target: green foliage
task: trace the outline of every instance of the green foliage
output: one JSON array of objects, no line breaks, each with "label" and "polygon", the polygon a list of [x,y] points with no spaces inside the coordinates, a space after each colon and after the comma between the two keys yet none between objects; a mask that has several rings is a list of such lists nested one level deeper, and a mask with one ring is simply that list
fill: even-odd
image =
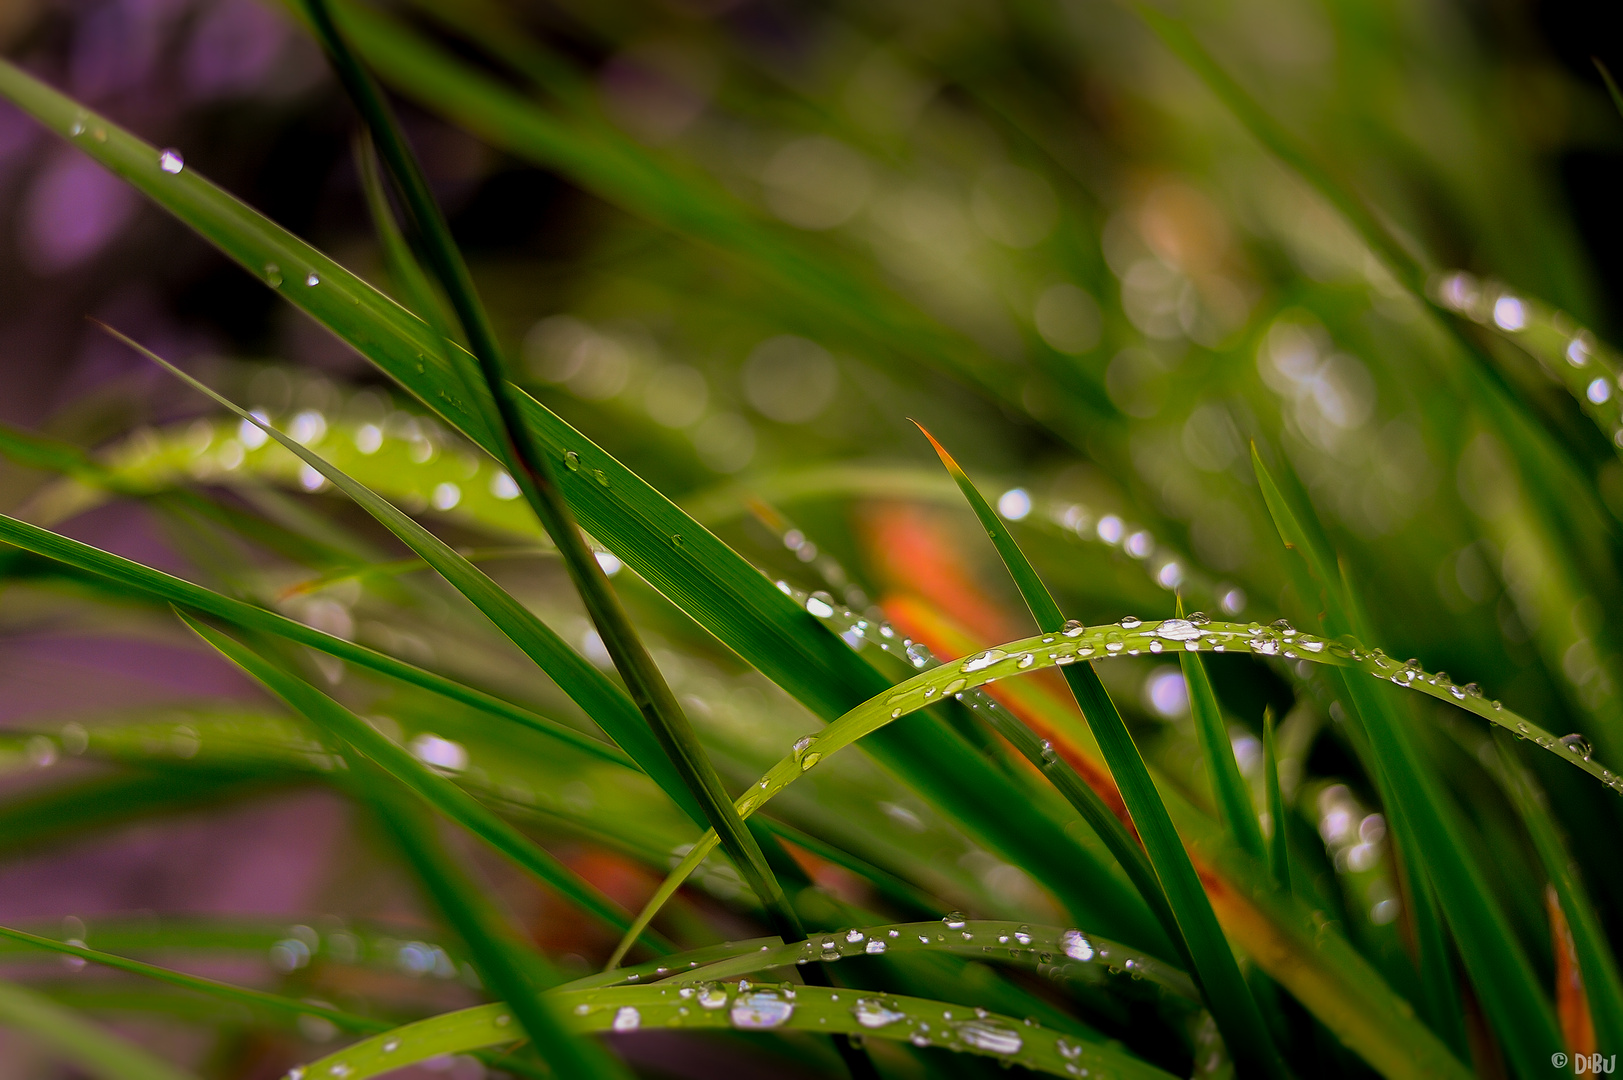
[{"label": "green foliage", "polygon": [[[1,62],[0,94],[209,242],[372,366],[340,386],[291,364],[221,361],[196,377],[113,332],[173,375],[185,418],[119,434],[0,428],[0,452],[27,478],[0,514],[6,593],[18,628],[62,622],[166,639],[226,663],[266,693],[256,704],[180,695],[0,732],[0,774],[84,766],[0,798],[0,855],[10,857],[152,817],[305,787],[330,789],[364,809],[345,848],[350,882],[408,880],[434,930],[407,941],[360,918],[293,926],[177,920],[0,930],[0,1021],[95,1076],[166,1080],[186,1074],[96,1021],[127,1013],[208,1031],[221,1047],[254,1032],[295,1053],[309,1079],[376,1075],[450,1053],[520,1076],[631,1075],[600,1035],[654,1029],[853,1076],[975,1076],[991,1060],[1058,1076],[1543,1076],[1554,1054],[1606,1053],[1623,1037],[1623,356],[1581,323],[1593,304],[1560,211],[1546,204],[1533,142],[1500,134],[1463,61],[1390,14],[1335,6],[1304,18],[1348,57],[1321,85],[1208,17],[1124,8],[826,12],[815,64],[784,66],[722,20],[563,3],[554,40],[483,4],[303,2],[291,14],[324,46],[365,127],[354,156],[377,253],[331,258],[156,146]],[[461,250],[387,97],[391,93],[574,186],[581,247],[543,275],[534,265]],[[74,518],[96,507],[140,505],[191,568],[178,576],[69,537]],[[1475,139],[1426,141],[1382,102],[1444,99]],[[685,120],[616,82],[639,63],[701,102]],[[907,412],[958,447],[989,499],[932,435],[952,484],[927,467]],[[173,956],[265,964],[242,984],[189,975]],[[537,945],[515,915],[543,901],[572,935]],[[446,993],[401,993],[406,962],[432,969]],[[1482,253],[1469,269],[1434,274],[1435,250]],[[1406,82],[1452,56],[1459,85]],[[230,1075],[229,1054],[188,1061],[207,1080]]]}]

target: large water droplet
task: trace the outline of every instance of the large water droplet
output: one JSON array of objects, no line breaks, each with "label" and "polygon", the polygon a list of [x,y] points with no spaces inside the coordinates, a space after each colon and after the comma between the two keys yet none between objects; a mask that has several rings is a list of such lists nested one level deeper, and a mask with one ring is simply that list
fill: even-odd
[{"label": "large water droplet", "polygon": [[963,913],[958,911],[953,911],[944,916],[942,921],[948,929],[958,930],[962,930],[966,924],[966,919]]},{"label": "large water droplet", "polygon": [[958,1025],[956,1030],[960,1039],[969,1046],[1000,1056],[1006,1056],[1018,1053],[1024,1044],[1019,1032],[997,1025],[981,1021],[969,1021]]},{"label": "large water droplet", "polygon": [[1573,733],[1560,738],[1559,743],[1564,749],[1586,761],[1592,757],[1592,748],[1580,734]]},{"label": "large water droplet", "polygon": [[1070,619],[1065,622],[1063,629],[1063,633],[1069,637],[1075,637],[1080,635],[1085,629],[1085,624],[1080,620],[1074,619]]},{"label": "large water droplet", "polygon": [[817,617],[822,618],[828,618],[833,616],[835,610],[831,602],[832,597],[824,592],[814,593],[807,598],[805,605],[807,611]]},{"label": "large water droplet", "polygon": [[1094,947],[1091,942],[1080,930],[1071,929],[1064,932],[1061,937],[1061,945],[1066,955],[1072,959],[1084,962],[1092,960],[1095,954]]},{"label": "large water droplet", "polygon": [[864,951],[868,954],[879,954],[885,952],[887,948],[887,943],[882,940],[871,940],[867,942]]},{"label": "large water droplet", "polygon": [[713,984],[699,986],[698,993],[698,1002],[703,1009],[712,1010],[724,1007],[728,1000],[728,992],[726,987]]},{"label": "large water droplet", "polygon": [[625,1006],[618,1009],[612,1022],[612,1029],[618,1032],[637,1030],[641,1023],[641,1015],[637,1008],[630,1006]]},{"label": "large water droplet", "polygon": [[283,282],[283,275],[278,265],[274,263],[267,263],[264,267],[265,278],[268,285],[274,288],[279,288]]},{"label": "large water droplet", "polygon": [[566,452],[563,459],[566,469],[572,472],[578,472],[581,467],[581,460],[579,454],[572,450]]},{"label": "large water droplet", "polygon": [[1142,620],[1134,616],[1125,616],[1119,621],[1119,625],[1124,629],[1134,629],[1142,625]]},{"label": "large water droplet", "polygon": [[873,1029],[884,1027],[906,1018],[905,1013],[887,1008],[881,1001],[870,999],[859,999],[851,1011],[858,1023],[864,1028]]},{"label": "large water droplet", "polygon": [[169,174],[178,174],[184,169],[184,161],[182,155],[177,149],[167,148],[160,152],[159,161],[160,169]]},{"label": "large water droplet", "polygon": [[1009,654],[999,649],[991,649],[971,657],[961,665],[960,670],[965,673],[970,673],[982,670],[1004,658]]},{"label": "large water droplet", "polygon": [[1170,640],[1183,641],[1189,641],[1198,639],[1203,636],[1203,632],[1189,620],[1178,618],[1163,621],[1154,632],[1158,637]]},{"label": "large water droplet", "polygon": [[729,1014],[734,1027],[753,1030],[776,1028],[786,1023],[793,1014],[794,1005],[774,991],[757,991],[738,995]]}]

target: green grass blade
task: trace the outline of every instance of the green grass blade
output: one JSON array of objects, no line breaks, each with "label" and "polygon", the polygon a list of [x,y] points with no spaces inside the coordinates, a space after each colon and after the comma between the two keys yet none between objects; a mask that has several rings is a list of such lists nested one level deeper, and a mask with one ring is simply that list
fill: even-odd
[{"label": "green grass blade", "polygon": [[1191,711],[1206,770],[1218,808],[1220,819],[1242,849],[1260,861],[1266,861],[1267,853],[1250,794],[1240,773],[1232,744],[1207,672],[1198,652],[1185,650],[1178,655],[1189,692]]},{"label": "green grass blade", "polygon": [[[1424,866],[1455,939],[1466,944],[1461,954],[1491,1024],[1516,1068],[1529,1076],[1546,1067],[1550,1053],[1561,1045],[1552,1010],[1502,908],[1490,891],[1481,869],[1469,856],[1455,808],[1434,776],[1422,765],[1412,737],[1371,683],[1349,673],[1343,678],[1347,693],[1362,723],[1392,801],[1390,817],[1402,816],[1417,838],[1416,863]],[[1336,570],[1331,551],[1316,535],[1309,509],[1291,505],[1253,448],[1253,463],[1263,495],[1283,541],[1302,555],[1327,601],[1327,627],[1331,633],[1358,632],[1351,584]],[[1494,948],[1473,948],[1467,943],[1493,941]]]},{"label": "green grass blade", "polygon": [[[1066,665],[1063,673],[1093,731],[1154,868],[1205,999],[1235,1060],[1261,1075],[1284,1077],[1285,1069],[1194,868],[1131,735],[1090,663]],[[945,449],[925,432],[986,530],[1042,631],[1057,635],[1067,628],[1066,620],[1044,584],[997,515]],[[1232,751],[1224,734],[1221,747],[1237,777]],[[1173,623],[1195,627],[1181,618],[1163,624],[1174,639]],[[1247,807],[1252,831],[1256,831],[1254,814]],[[1255,854],[1262,854],[1259,834]]]},{"label": "green grass blade", "polygon": [[[627,468],[533,399],[520,398],[525,421],[552,459],[567,465],[556,478],[583,526],[634,570],[733,651],[828,722],[886,688],[883,677],[745,560]],[[0,93],[146,194],[358,351],[444,419],[492,454],[498,454],[497,440],[467,396],[451,392],[457,378],[440,354],[443,343],[426,324],[321,253],[190,170],[171,175],[159,169],[157,150],[11,65],[0,61]],[[983,844],[1047,883],[1077,918],[1115,929],[1125,925],[1120,912],[1101,909],[1088,855],[1058,824],[1041,815],[1004,812],[1020,801],[1020,792],[945,725],[923,716],[895,731],[879,733],[870,751],[923,797],[946,810]],[[0,540],[15,531],[0,520]],[[389,661],[367,656],[373,668]]]},{"label": "green grass blade", "polygon": [[75,1012],[65,1009],[39,994],[10,982],[0,982],[0,1024],[25,1032],[49,1046],[59,1055],[98,1080],[189,1080],[189,1074],[153,1056],[145,1050],[81,1019]]},{"label": "green grass blade", "polygon": [[415,808],[398,797],[381,777],[362,776],[362,783],[369,791],[375,807],[429,896],[469,947],[483,980],[495,995],[504,1000],[541,1057],[558,1076],[575,1078],[614,1077],[629,1078],[630,1074],[612,1054],[594,1042],[578,1038],[565,1028],[554,1004],[543,1002],[525,968],[525,959],[532,970],[542,961],[499,929],[498,917],[462,874],[434,836],[432,822],[425,822]]},{"label": "green grass blade", "polygon": [[295,999],[251,988],[238,986],[174,970],[94,949],[58,941],[11,928],[0,927],[0,937],[36,948],[109,968],[126,972],[223,1000],[243,1004],[293,1017],[312,1016],[328,1020],[341,1030],[363,1034],[371,1034],[387,1030],[391,1027],[387,1021],[361,1016],[329,1006]]},{"label": "green grass blade", "polygon": [[1278,888],[1289,894],[1291,890],[1286,812],[1279,777],[1275,724],[1272,707],[1264,710],[1264,788],[1271,828],[1268,849],[1268,863],[1273,880]]},{"label": "green grass blade", "polygon": [[316,471],[380,522],[469,600],[565,691],[631,758],[702,824],[703,815],[623,691],[575,651],[525,606],[428,529],[300,443],[235,404],[118,331],[105,327],[108,333],[245,422],[253,424]]},{"label": "green grass blade", "polygon": [[[734,984],[724,984],[682,997],[669,986],[627,986],[552,993],[572,1030],[600,1032],[673,1028],[686,1031],[802,1031],[912,1041],[964,1053],[987,1056],[1040,1073],[1069,1077],[1085,1074],[1103,1080],[1169,1080],[1171,1075],[1107,1044],[1092,1043],[1043,1027],[938,1001],[808,986],[754,987],[747,991]],[[365,1080],[414,1061],[510,1042],[510,1025],[497,1022],[510,1015],[505,1005],[489,1005],[431,1018],[358,1043],[310,1064],[308,1074],[325,1077],[336,1067],[351,1080]]]},{"label": "green grass blade", "polygon": [[1542,790],[1518,758],[1514,741],[1503,731],[1495,731],[1501,780],[1513,798],[1568,922],[1583,978],[1584,990],[1600,1046],[1612,1046],[1623,1036],[1623,979],[1598,914],[1582,881],[1576,876],[1574,862],[1550,812]]},{"label": "green grass blade", "polygon": [[1592,62],[1603,79],[1611,99],[1620,114],[1623,114],[1623,91],[1621,91],[1606,65],[1596,57],[1591,57]]},{"label": "green grass blade", "polygon": [[615,747],[504,700],[377,651],[325,633],[272,612],[15,519],[0,514],[0,541],[83,571],[152,602],[174,604],[219,618],[242,628],[262,632],[305,645],[361,667],[397,679],[543,733],[605,759],[623,763],[629,760]]},{"label": "green grass blade", "polygon": [[[636,631],[603,570],[581,536],[572,511],[557,484],[555,470],[525,422],[494,331],[444,217],[379,88],[351,51],[332,19],[326,0],[303,0],[306,12],[345,86],[366,121],[390,175],[402,195],[433,272],[455,312],[495,408],[490,427],[501,434],[501,458],[557,548],[606,649],[653,734],[693,798],[683,805],[698,804],[761,902],[778,932],[787,937],[804,935],[798,918],[755,838],[736,815],[719,777],[689,720]],[[457,372],[478,400],[483,400],[474,371],[460,364]]]},{"label": "green grass blade", "polygon": [[[207,643],[327,734],[376,765],[451,820],[458,823],[519,866],[601,920],[620,930],[629,924],[619,907],[449,780],[441,776],[325,694],[275,666],[235,640],[177,610],[182,621]],[[648,941],[657,951],[664,948],[656,942]]]}]

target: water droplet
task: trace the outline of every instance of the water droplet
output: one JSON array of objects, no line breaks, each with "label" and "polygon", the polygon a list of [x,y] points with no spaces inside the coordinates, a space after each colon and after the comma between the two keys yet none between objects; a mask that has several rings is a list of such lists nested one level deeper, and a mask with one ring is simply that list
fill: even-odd
[{"label": "water droplet", "polygon": [[1017,667],[1021,669],[1026,669],[1031,667],[1035,661],[1035,654],[1028,653],[1018,658]]},{"label": "water droplet", "polygon": [[944,916],[942,921],[948,929],[957,930],[963,929],[966,924],[966,919],[963,913],[958,911],[953,911]]},{"label": "water droplet", "polygon": [[898,1021],[906,1019],[906,1014],[886,1007],[881,1001],[873,999],[859,999],[850,1011],[863,1028],[875,1029],[887,1026]]},{"label": "water droplet", "polygon": [[82,109],[77,112],[74,120],[69,130],[70,136],[76,137],[84,133],[86,126],[87,113]]},{"label": "water droplet", "polygon": [[849,943],[855,944],[864,940],[865,936],[860,930],[852,929],[845,936],[845,940]]},{"label": "water droplet", "polygon": [[267,284],[274,288],[279,288],[283,282],[283,277],[280,269],[276,263],[267,263],[264,267],[264,273]]},{"label": "water droplet", "polygon": [[1157,636],[1168,640],[1183,641],[1190,641],[1198,639],[1203,636],[1203,632],[1190,620],[1178,618],[1163,621],[1154,632]]},{"label": "water droplet", "polygon": [[1014,935],[1016,941],[1022,946],[1029,945],[1032,939],[1031,930],[1030,926],[1022,923],[1017,929]]},{"label": "water droplet", "polygon": [[1068,929],[1061,935],[1061,945],[1066,955],[1072,959],[1085,962],[1092,960],[1095,954],[1094,948],[1091,942],[1079,929]]},{"label": "water droplet", "polygon": [[1111,630],[1106,634],[1105,645],[1107,652],[1112,653],[1120,653],[1124,647],[1124,643],[1121,634],[1115,630]]},{"label": "water droplet", "polygon": [[319,285],[321,280],[319,276],[315,271],[311,271],[306,277],[304,282],[307,287],[313,287]]},{"label": "water droplet", "polygon": [[1004,658],[1009,654],[999,649],[991,649],[984,652],[977,654],[964,662],[959,669],[964,673],[970,673],[982,670]]},{"label": "water droplet", "polygon": [[507,1027],[511,1022],[511,1015],[503,1013],[497,1016],[494,1022],[497,1027]]},{"label": "water droplet", "polygon": [[167,148],[160,152],[159,161],[160,169],[169,174],[178,174],[184,169],[184,160],[179,150],[172,148]]},{"label": "water droplet", "polygon": [[879,954],[885,952],[887,948],[887,944],[884,940],[869,940],[864,947],[867,954]]},{"label": "water droplet", "polygon": [[735,1000],[729,1015],[734,1027],[753,1030],[776,1028],[786,1023],[793,1014],[794,1005],[774,991],[757,991],[739,995]]},{"label": "water droplet", "polygon": [[1271,623],[1271,628],[1277,631],[1286,637],[1294,636],[1297,632],[1288,620],[1282,618]]},{"label": "water droplet", "polygon": [[1201,626],[1208,625],[1211,621],[1210,617],[1204,612],[1198,611],[1192,614],[1188,617],[1188,621],[1195,626]]},{"label": "water droplet", "polygon": [[825,592],[817,592],[810,595],[805,602],[806,611],[820,618],[828,618],[833,616],[835,612],[831,595]]},{"label": "water droplet", "polygon": [[958,1025],[956,1030],[960,1039],[969,1046],[995,1055],[1006,1056],[1018,1053],[1023,1045],[1023,1039],[1018,1032],[998,1025],[981,1021],[969,1021]]},{"label": "water droplet", "polygon": [[579,455],[576,451],[570,450],[565,453],[563,459],[566,469],[572,472],[578,472],[581,467],[581,460]]},{"label": "water droplet", "polygon": [[1069,1061],[1074,1060],[1079,1057],[1082,1051],[1081,1045],[1069,1039],[1062,1037],[1056,1040],[1055,1047],[1062,1057]]},{"label": "water droplet", "polygon": [[1580,734],[1575,733],[1561,737],[1558,742],[1564,749],[1586,761],[1591,760],[1593,750]]},{"label": "water droplet", "polygon": [[1085,625],[1081,620],[1073,619],[1068,619],[1065,623],[1063,629],[1065,636],[1073,638],[1079,636],[1085,629]]},{"label": "water droplet", "polygon": [[714,984],[705,984],[698,987],[698,1002],[703,1009],[714,1010],[724,1007],[728,1000],[728,992],[726,987]]},{"label": "water droplet", "polygon": [[1267,638],[1256,638],[1251,641],[1251,647],[1254,652],[1266,655],[1277,655],[1281,648],[1277,641]]},{"label": "water droplet", "polygon": [[1119,620],[1119,625],[1124,629],[1134,629],[1142,625],[1142,620],[1134,616],[1126,616]]},{"label": "water droplet", "polygon": [[952,696],[957,694],[962,691],[967,684],[965,680],[961,679],[954,679],[945,686],[942,691],[944,696]]},{"label": "water droplet", "polygon": [[612,1029],[618,1032],[637,1030],[641,1023],[641,1015],[637,1008],[630,1006],[625,1006],[618,1009],[612,1022]]},{"label": "water droplet", "polygon": [[391,1053],[399,1048],[400,1043],[398,1039],[391,1039],[383,1044],[381,1048],[382,1052],[387,1053]]},{"label": "water droplet", "polygon": [[341,1078],[349,1075],[352,1070],[348,1064],[341,1062],[330,1066],[328,1071],[332,1076]]},{"label": "water droplet", "polygon": [[808,771],[820,761],[822,754],[817,752],[812,752],[805,755],[800,762],[800,767],[802,772]]}]

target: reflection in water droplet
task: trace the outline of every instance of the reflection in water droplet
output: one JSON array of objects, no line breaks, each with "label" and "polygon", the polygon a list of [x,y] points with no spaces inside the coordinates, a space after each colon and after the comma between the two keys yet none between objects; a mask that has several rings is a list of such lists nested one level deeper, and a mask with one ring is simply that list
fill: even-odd
[{"label": "reflection in water droplet", "polygon": [[276,263],[267,263],[264,267],[265,278],[268,285],[274,288],[279,288],[283,282],[283,277],[280,269]]},{"label": "reflection in water droplet", "polygon": [[698,1001],[703,1009],[712,1010],[724,1007],[728,1000],[728,991],[725,986],[713,985],[706,985],[699,988]]},{"label": "reflection in water droplet", "polygon": [[976,655],[967,660],[961,665],[960,670],[965,673],[975,672],[986,668],[1009,655],[1000,649],[991,649]]},{"label": "reflection in water droplet", "polygon": [[859,999],[851,1011],[858,1023],[865,1028],[874,1029],[884,1027],[906,1018],[906,1014],[886,1007],[881,1001],[872,999]]},{"label": "reflection in water droplet", "polygon": [[159,164],[162,171],[169,174],[178,174],[184,169],[184,161],[180,152],[173,148],[166,148],[160,153]]},{"label": "reflection in water droplet", "polygon": [[968,1021],[957,1026],[957,1035],[968,1045],[992,1054],[1006,1056],[1018,1053],[1024,1044],[1019,1032],[997,1025],[980,1021]]},{"label": "reflection in water droplet", "polygon": [[641,1017],[638,1009],[630,1006],[625,1006],[618,1009],[612,1022],[612,1030],[619,1032],[636,1030],[640,1027]]},{"label": "reflection in water droplet", "polygon": [[313,287],[320,284],[320,277],[315,271],[311,271],[305,279],[306,286]]},{"label": "reflection in water droplet", "polygon": [[729,1015],[734,1027],[753,1030],[776,1028],[787,1022],[793,1014],[794,1005],[775,992],[767,991],[756,991],[739,995],[735,1000]]},{"label": "reflection in water droplet", "polygon": [[1092,960],[1095,954],[1094,948],[1091,942],[1080,930],[1071,929],[1064,932],[1061,937],[1061,945],[1067,956],[1075,960],[1086,962]]},{"label": "reflection in water droplet", "polygon": [[879,954],[885,952],[887,948],[887,942],[880,940],[869,940],[865,947],[865,952],[869,954]]},{"label": "reflection in water droplet", "polygon": [[953,911],[944,916],[942,921],[948,929],[959,930],[963,929],[966,924],[966,920],[963,912]]}]

